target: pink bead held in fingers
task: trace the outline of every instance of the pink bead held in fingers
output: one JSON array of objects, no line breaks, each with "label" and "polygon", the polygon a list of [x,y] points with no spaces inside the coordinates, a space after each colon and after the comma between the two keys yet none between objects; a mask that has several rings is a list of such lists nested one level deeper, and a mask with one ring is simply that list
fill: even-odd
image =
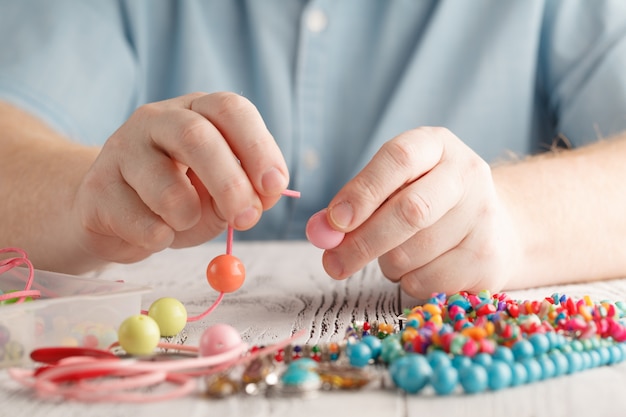
[{"label": "pink bead held in fingers", "polygon": [[344,240],[345,233],[336,230],[331,227],[327,219],[327,209],[323,209],[311,217],[307,223],[306,228],[306,235],[308,240],[315,246],[321,249],[325,249],[326,250],[335,248]]}]

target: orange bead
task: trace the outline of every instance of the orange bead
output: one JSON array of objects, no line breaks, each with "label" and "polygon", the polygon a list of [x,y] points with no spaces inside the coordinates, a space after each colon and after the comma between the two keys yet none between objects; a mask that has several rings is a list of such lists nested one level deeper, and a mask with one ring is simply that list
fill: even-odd
[{"label": "orange bead", "polygon": [[487,332],[484,328],[478,327],[468,327],[460,331],[462,335],[470,338],[476,341],[479,341],[483,339],[487,336]]},{"label": "orange bead", "polygon": [[236,257],[228,254],[224,254],[216,257],[211,261],[207,267],[206,274],[209,285],[218,292],[228,293],[233,292],[241,287],[245,279],[245,268],[242,262]]},{"label": "orange bead", "polygon": [[406,327],[402,333],[402,341],[405,342],[413,340],[418,334],[418,331],[414,328],[410,327]]}]

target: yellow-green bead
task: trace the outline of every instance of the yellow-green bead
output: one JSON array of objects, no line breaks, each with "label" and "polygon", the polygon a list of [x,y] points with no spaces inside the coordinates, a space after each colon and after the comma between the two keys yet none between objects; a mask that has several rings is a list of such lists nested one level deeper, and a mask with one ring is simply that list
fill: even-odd
[{"label": "yellow-green bead", "polygon": [[153,302],[148,311],[148,315],[156,321],[160,329],[160,334],[164,337],[175,336],[185,327],[187,320],[187,313],[183,304],[175,298],[168,297],[164,297]]},{"label": "yellow-green bead", "polygon": [[159,342],[160,338],[160,331],[159,326],[156,321],[147,315],[140,314],[129,317],[123,321],[118,330],[118,341],[121,347],[128,353],[132,355],[148,355],[153,353]]}]

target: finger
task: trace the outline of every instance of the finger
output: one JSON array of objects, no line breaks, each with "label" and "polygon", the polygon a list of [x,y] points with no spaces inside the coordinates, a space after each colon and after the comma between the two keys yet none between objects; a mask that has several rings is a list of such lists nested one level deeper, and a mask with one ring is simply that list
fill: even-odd
[{"label": "finger", "polygon": [[135,190],[142,202],[176,231],[187,230],[197,223],[200,217],[200,199],[189,179],[185,174],[186,167],[181,167],[160,150],[147,145],[143,150],[139,150],[132,158],[128,157],[124,158],[120,161],[120,173],[126,183]]},{"label": "finger", "polygon": [[419,231],[413,236],[400,245],[379,256],[378,261],[382,272],[386,278],[393,282],[397,282],[408,272],[422,267],[431,262],[443,254],[458,246],[463,240],[470,228],[469,224],[459,225],[455,215],[446,215],[434,226]]},{"label": "finger", "polygon": [[205,188],[201,181],[193,171],[189,170],[188,175],[199,196],[201,204],[201,217],[199,222],[190,229],[181,232],[177,232],[174,241],[171,246],[173,248],[181,248],[199,245],[216,237],[226,229],[227,224],[220,214],[216,212],[214,200]]},{"label": "finger", "polygon": [[102,235],[88,230],[88,236],[82,243],[84,249],[88,252],[94,254],[97,258],[107,262],[124,263],[134,263],[142,260],[153,254],[153,252],[140,247],[134,246],[127,242],[122,240],[117,236]]},{"label": "finger", "polygon": [[[122,246],[138,248],[125,253],[118,251],[120,245],[107,246],[100,243],[95,243],[100,245],[97,252],[102,257],[120,262],[131,261],[148,253],[157,252],[169,246],[174,239],[174,231],[157,215],[150,210],[141,200],[132,188],[120,181],[113,182],[102,194],[102,198],[89,204],[94,208],[83,221],[89,231],[100,236],[95,242],[102,242],[109,236],[124,242]],[[124,258],[119,258],[123,253]]]},{"label": "finger", "polygon": [[449,294],[461,291],[477,292],[483,290],[499,291],[506,279],[504,275],[507,267],[506,257],[498,255],[501,250],[496,240],[486,240],[481,237],[481,233],[472,233],[462,243],[451,250],[443,254],[431,262],[402,276],[400,280],[401,288],[408,294],[416,298],[427,297],[436,292],[443,292]]},{"label": "finger", "polygon": [[201,114],[213,123],[222,134],[241,163],[255,189],[260,196],[277,199],[282,191],[286,189],[289,181],[289,176],[285,161],[279,148],[266,126],[256,107],[249,101],[243,97],[232,93],[217,93],[204,96],[194,100],[191,105],[192,110]]},{"label": "finger", "polygon": [[349,232],[355,229],[373,214],[381,204],[397,191],[419,178],[434,167],[442,158],[444,151],[444,138],[451,135],[446,129],[432,128],[420,128],[402,134],[383,145],[373,158],[361,172],[341,189],[329,204],[329,220],[332,226],[340,231]]},{"label": "finger", "polygon": [[475,288],[475,283],[478,283],[483,277],[477,274],[479,272],[474,269],[476,265],[476,260],[470,250],[456,249],[442,255],[432,262],[401,277],[400,281],[400,285],[403,291],[409,295],[416,298],[428,298],[434,293],[444,293],[449,294],[461,291],[479,291],[483,289]]},{"label": "finger", "polygon": [[[149,105],[142,108],[138,117],[142,119],[144,128],[154,144],[154,149],[150,150],[148,145],[144,152],[139,152],[138,159],[143,160],[150,159],[157,151],[163,153],[193,170],[213,197],[218,208],[228,222],[236,228],[243,229],[251,227],[257,222],[262,210],[262,204],[247,176],[225,139],[215,126],[201,115],[192,111],[176,108],[163,110],[159,105]],[[147,200],[151,201],[150,207],[161,214],[170,207],[155,210],[155,205],[164,204],[161,196],[169,184],[167,182],[155,183],[153,188],[147,188],[138,181],[134,181],[125,175],[128,182],[133,183],[135,188],[145,188],[144,193],[149,193],[152,197],[141,195]],[[126,158],[125,172],[130,172],[136,162]],[[150,161],[142,161],[149,165]],[[194,189],[188,184],[189,189]]]},{"label": "finger", "polygon": [[[404,273],[406,266],[415,261],[403,250],[411,250],[411,246],[402,247],[411,237],[430,228],[461,202],[464,191],[464,184],[460,174],[452,159],[447,159],[418,180],[398,192],[385,203],[364,223],[360,227],[348,234],[341,245],[323,256],[324,265],[330,276],[340,279],[352,275],[374,259],[388,253],[393,262],[400,262],[392,270],[391,278],[397,280],[400,273]],[[469,228],[464,216],[450,218],[452,233],[448,236],[441,236],[437,246],[428,248],[428,252],[422,252],[423,259],[430,260],[449,248],[451,244],[462,240]],[[419,239],[414,243],[421,250]],[[459,223],[456,230],[454,223]]]}]

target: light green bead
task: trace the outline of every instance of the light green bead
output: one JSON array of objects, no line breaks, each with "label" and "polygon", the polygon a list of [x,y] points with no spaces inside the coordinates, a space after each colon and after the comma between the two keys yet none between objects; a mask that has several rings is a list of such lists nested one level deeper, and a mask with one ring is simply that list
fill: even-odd
[{"label": "light green bead", "polygon": [[118,330],[118,341],[121,347],[128,353],[132,355],[149,355],[153,353],[159,342],[160,338],[160,331],[159,326],[156,321],[147,315],[140,314],[129,317],[123,321]]},{"label": "light green bead", "polygon": [[148,315],[156,321],[160,329],[160,334],[164,337],[175,336],[185,327],[187,320],[187,313],[183,304],[175,298],[168,297],[164,297],[153,302],[148,311]]},{"label": "light green bead", "polygon": [[405,354],[405,352],[403,348],[398,335],[394,334],[389,336],[382,341],[381,346],[381,352],[380,357],[384,362],[389,364]]}]

